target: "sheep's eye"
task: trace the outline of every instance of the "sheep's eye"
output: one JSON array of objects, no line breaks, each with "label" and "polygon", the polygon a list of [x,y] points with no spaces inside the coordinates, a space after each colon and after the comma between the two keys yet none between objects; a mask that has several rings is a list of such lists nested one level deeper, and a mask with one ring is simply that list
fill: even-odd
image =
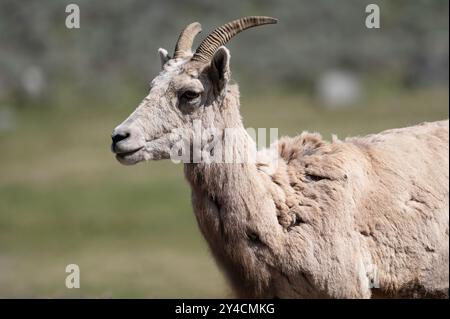
[{"label": "sheep's eye", "polygon": [[184,98],[188,100],[192,100],[199,97],[200,95],[201,94],[193,91],[187,91],[182,94],[182,98]]}]

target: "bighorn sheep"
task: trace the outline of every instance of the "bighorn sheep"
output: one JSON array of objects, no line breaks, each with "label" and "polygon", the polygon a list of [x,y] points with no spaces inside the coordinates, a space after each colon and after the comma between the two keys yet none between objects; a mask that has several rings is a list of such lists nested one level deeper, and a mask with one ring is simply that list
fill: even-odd
[{"label": "bighorn sheep", "polygon": [[[449,120],[385,131],[379,134],[326,142],[317,134],[304,133],[294,138],[282,138],[268,149],[259,152],[255,161],[236,163],[210,162],[184,163],[185,175],[192,188],[192,202],[199,227],[210,247],[212,253],[239,297],[263,298],[338,298],[403,297],[448,297],[449,275],[449,163]],[[159,50],[163,70],[152,82],[149,94],[129,117],[112,132],[112,149],[118,161],[127,165],[146,160],[168,159],[180,136],[174,129],[193,129],[194,121],[199,121],[203,129],[215,128],[221,135],[228,127],[235,130],[235,142],[225,151],[243,155],[255,145],[243,126],[239,111],[239,93],[237,85],[230,83],[230,53],[223,45],[239,32],[254,26],[276,23],[275,19],[268,17],[247,17],[225,24],[206,37],[195,52],[190,52],[194,37],[201,29],[199,22],[188,25],[180,35],[172,59],[164,49]],[[214,147],[207,152],[214,153]]]}]

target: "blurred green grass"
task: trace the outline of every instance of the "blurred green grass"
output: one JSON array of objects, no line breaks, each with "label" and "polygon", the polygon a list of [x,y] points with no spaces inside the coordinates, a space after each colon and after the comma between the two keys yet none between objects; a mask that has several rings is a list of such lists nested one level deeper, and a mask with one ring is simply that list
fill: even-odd
[{"label": "blurred green grass", "polygon": [[[23,108],[18,110],[16,131],[0,134],[0,144],[2,151],[0,158],[0,297],[138,297],[226,297],[232,295],[198,231],[190,203],[190,191],[183,177],[182,167],[169,161],[144,163],[131,167],[120,166],[109,151],[109,136],[112,129],[128,115],[139,102],[137,94],[134,102],[117,103],[108,107],[91,103],[75,104],[67,107]],[[448,118],[449,89],[392,90],[369,93],[360,106],[334,111],[323,109],[307,95],[282,92],[267,94],[259,92],[246,92],[244,86],[241,101],[245,127],[277,127],[280,135],[293,135],[305,130],[320,132],[328,140],[334,133],[341,137],[374,133],[389,128]],[[71,263],[79,264],[81,271],[81,289],[65,289],[65,266]]]}]

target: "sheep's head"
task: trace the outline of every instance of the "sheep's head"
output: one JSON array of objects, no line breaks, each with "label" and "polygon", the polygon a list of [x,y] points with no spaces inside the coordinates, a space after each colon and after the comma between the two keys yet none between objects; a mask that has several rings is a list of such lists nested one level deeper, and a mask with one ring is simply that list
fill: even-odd
[{"label": "sheep's head", "polygon": [[214,114],[215,110],[214,105],[219,105],[225,94],[227,84],[230,78],[230,53],[223,45],[238,33],[248,28],[265,24],[276,23],[276,19],[258,16],[242,18],[226,24],[216,29],[202,41],[195,53],[190,52],[194,38],[201,30],[200,24],[196,22],[187,26],[180,35],[175,48],[174,56],[171,58],[165,49],[159,49],[162,66],[162,71],[151,83],[149,92],[133,113],[121,124],[115,128],[112,134],[112,150],[116,155],[117,160],[123,164],[133,164],[146,160],[166,159],[170,157],[173,146],[180,141],[180,133],[192,130],[195,120],[202,120],[202,127],[214,127],[218,129],[223,129],[220,122]]}]

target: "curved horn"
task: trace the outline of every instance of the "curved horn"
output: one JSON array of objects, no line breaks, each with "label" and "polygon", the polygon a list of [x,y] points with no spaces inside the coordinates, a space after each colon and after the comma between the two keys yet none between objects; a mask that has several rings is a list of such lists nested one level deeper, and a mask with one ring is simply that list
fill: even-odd
[{"label": "curved horn", "polygon": [[181,33],[176,44],[174,54],[174,58],[182,57],[182,56],[186,55],[186,53],[190,51],[195,37],[200,31],[201,33],[201,27],[200,23],[196,22],[194,22],[185,27],[185,28]]},{"label": "curved horn", "polygon": [[216,29],[211,33],[202,41],[191,60],[196,61],[207,63],[209,62],[216,51],[219,47],[227,43],[232,37],[241,32],[249,28],[261,25],[270,24],[275,24],[278,20],[274,18],[262,16],[250,16],[235,20],[224,25]]}]

